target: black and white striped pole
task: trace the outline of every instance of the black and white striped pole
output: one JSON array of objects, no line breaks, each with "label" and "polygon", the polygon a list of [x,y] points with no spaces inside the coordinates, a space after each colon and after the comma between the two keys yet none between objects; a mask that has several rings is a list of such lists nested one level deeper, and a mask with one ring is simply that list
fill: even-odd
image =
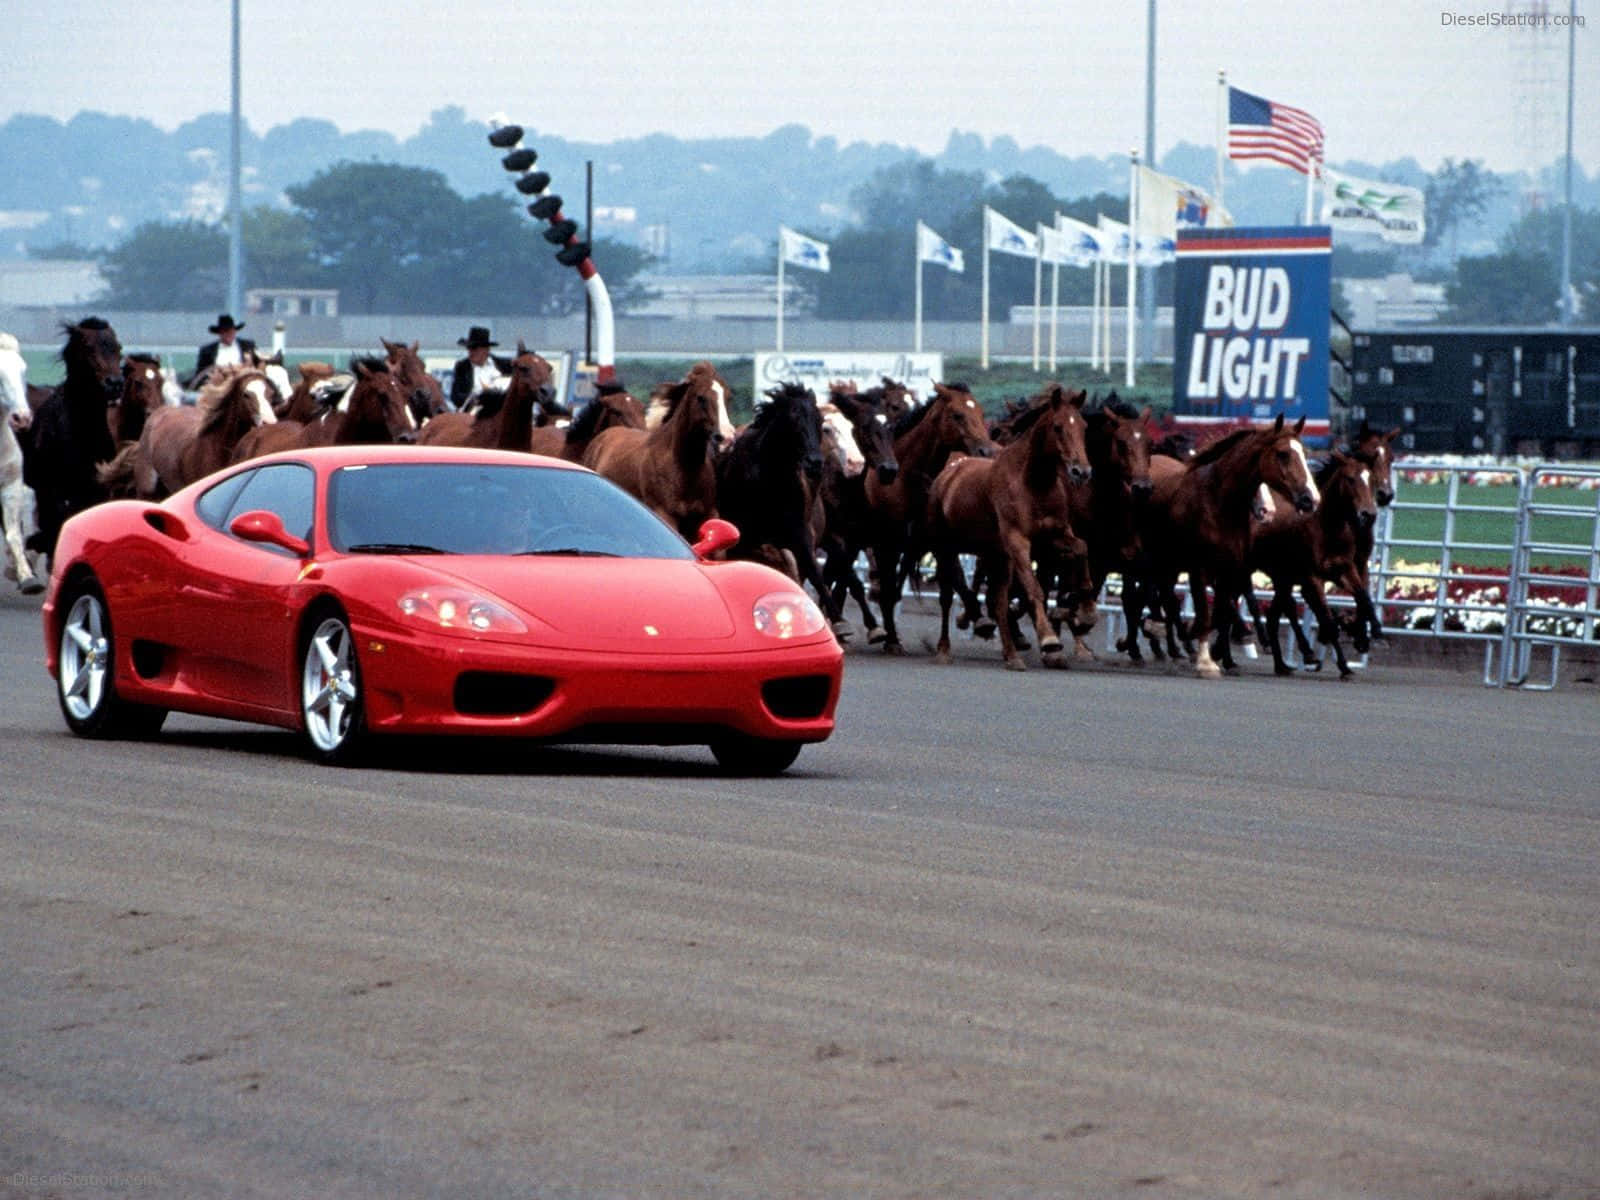
[{"label": "black and white striped pole", "polygon": [[501,161],[506,170],[517,175],[514,186],[524,196],[533,197],[526,209],[531,216],[547,223],[541,236],[559,248],[555,257],[563,265],[575,268],[582,279],[595,314],[596,336],[595,341],[596,385],[615,382],[615,347],[613,311],[607,288],[590,256],[591,245],[578,239],[578,224],[562,214],[562,197],[549,191],[552,177],[546,172],[534,169],[537,158],[536,150],[522,145],[524,129],[497,115],[490,120],[489,143],[496,148],[507,151]]}]

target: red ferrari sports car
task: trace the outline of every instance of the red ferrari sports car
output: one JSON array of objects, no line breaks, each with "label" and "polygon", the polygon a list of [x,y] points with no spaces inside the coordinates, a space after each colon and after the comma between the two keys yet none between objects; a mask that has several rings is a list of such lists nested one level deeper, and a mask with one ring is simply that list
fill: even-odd
[{"label": "red ferrari sports car", "polygon": [[693,548],[624,491],[584,468],[525,454],[440,448],[355,446],[280,453],[245,462],[199,481],[162,502],[110,501],[74,517],[62,529],[43,615],[47,659],[68,728],[83,736],[153,735],[169,709],[299,729],[313,757],[340,762],[369,734],[418,733],[507,735],[560,741],[708,745],[726,770],[773,774],[791,765],[802,746],[832,734],[843,655],[816,604],[790,578],[760,564],[710,559],[738,537],[727,521],[709,520]]}]

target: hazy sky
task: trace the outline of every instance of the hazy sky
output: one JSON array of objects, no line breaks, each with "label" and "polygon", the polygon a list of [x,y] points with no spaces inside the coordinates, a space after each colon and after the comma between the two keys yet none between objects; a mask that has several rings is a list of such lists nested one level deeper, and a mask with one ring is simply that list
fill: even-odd
[{"label": "hazy sky", "polygon": [[[409,137],[439,108],[458,104],[473,118],[501,111],[532,129],[576,140],[608,140],[657,132],[683,137],[763,135],[792,122],[839,141],[892,142],[936,153],[954,129],[1045,145],[1067,155],[1122,153],[1143,143],[1146,5],[1068,0],[869,0],[807,5],[788,0],[695,0],[695,4],[601,0],[570,6],[461,0],[425,5],[367,0],[242,0],[242,114],[256,133],[303,116],[330,120],[345,131],[374,128]],[[1477,5],[1375,0],[1246,0],[1215,4],[1164,0],[1158,16],[1157,151],[1181,141],[1215,143],[1217,70],[1248,91],[1308,110],[1324,124],[1329,160],[1383,161],[1411,154],[1430,169],[1446,156],[1480,158],[1499,171],[1550,161],[1563,151],[1567,31],[1446,23],[1451,17],[1527,9],[1534,0]],[[0,0],[8,50],[0,77],[0,122],[21,111],[65,119],[86,110],[148,118],[167,131],[201,113],[230,109],[230,0]],[[1575,156],[1592,173],[1600,161],[1600,3],[1578,3]]]}]

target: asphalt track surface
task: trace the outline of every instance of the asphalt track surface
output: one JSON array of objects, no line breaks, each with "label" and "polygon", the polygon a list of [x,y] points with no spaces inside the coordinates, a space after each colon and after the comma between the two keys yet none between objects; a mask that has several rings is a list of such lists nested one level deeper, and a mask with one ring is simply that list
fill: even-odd
[{"label": "asphalt track surface", "polygon": [[724,780],[704,750],[543,749],[475,743],[393,745],[376,766],[340,772],[309,765],[287,733],[176,716],[156,743],[85,744],[66,735],[43,664],[36,602],[6,592],[0,617],[0,1196],[367,1197],[1422,1197],[1461,1200],[1600,1198],[1600,695],[1586,685],[1542,695],[1487,690],[1468,676],[1375,663],[1355,679],[1274,679],[1262,663],[1215,684],[1153,667],[1004,672],[992,645],[959,641],[955,665],[935,666],[919,642],[933,626],[915,613],[905,660],[851,649],[837,735],[777,780]]}]

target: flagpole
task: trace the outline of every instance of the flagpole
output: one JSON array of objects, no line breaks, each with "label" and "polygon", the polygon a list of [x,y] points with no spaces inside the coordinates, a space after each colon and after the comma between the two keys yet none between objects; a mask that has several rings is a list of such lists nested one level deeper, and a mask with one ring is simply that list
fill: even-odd
[{"label": "flagpole", "polygon": [[784,288],[785,284],[783,227],[780,225],[777,272],[777,296],[776,351],[782,354],[784,347],[784,311],[785,303]]},{"label": "flagpole", "polygon": [[1303,224],[1310,226],[1313,222],[1314,185],[1317,174],[1318,160],[1307,156],[1307,162],[1305,202]]},{"label": "flagpole", "polygon": [[923,266],[921,250],[923,224],[919,219],[917,223],[915,256],[916,260],[914,338],[914,351],[918,353],[922,351],[923,289]]},{"label": "flagpole", "polygon": [[1093,268],[1093,296],[1091,308],[1091,370],[1098,370],[1100,362],[1100,308],[1102,288],[1103,263],[1097,255]]},{"label": "flagpole", "polygon": [[1226,70],[1218,70],[1218,83],[1216,155],[1215,185],[1214,189],[1217,207],[1221,209],[1224,203],[1224,187],[1227,137],[1227,93]]},{"label": "flagpole", "polygon": [[1112,265],[1108,260],[1103,271],[1103,281],[1104,293],[1101,316],[1103,327],[1101,342],[1102,348],[1103,374],[1109,376],[1111,372],[1111,319]]},{"label": "flagpole", "polygon": [[[1052,262],[1051,294],[1051,315],[1048,364],[1050,373],[1055,374],[1057,360],[1057,343],[1059,319],[1059,276],[1060,266],[1059,262]],[[1056,226],[1059,231],[1061,214],[1056,213]]]},{"label": "flagpole", "polygon": [[1139,190],[1138,170],[1139,152],[1133,149],[1130,154],[1129,241],[1127,265],[1127,293],[1125,386],[1132,389],[1135,377],[1137,276],[1135,267],[1137,236],[1139,224],[1138,214]]},{"label": "flagpole", "polygon": [[987,371],[990,362],[989,349],[989,314],[990,292],[989,233],[990,229],[989,208],[985,206],[983,216],[983,245],[980,334],[980,367]]},{"label": "flagpole", "polygon": [[1040,368],[1041,327],[1041,301],[1043,234],[1042,225],[1036,222],[1036,235],[1038,242],[1036,247],[1033,310],[1033,346],[1032,369],[1037,373]]}]

